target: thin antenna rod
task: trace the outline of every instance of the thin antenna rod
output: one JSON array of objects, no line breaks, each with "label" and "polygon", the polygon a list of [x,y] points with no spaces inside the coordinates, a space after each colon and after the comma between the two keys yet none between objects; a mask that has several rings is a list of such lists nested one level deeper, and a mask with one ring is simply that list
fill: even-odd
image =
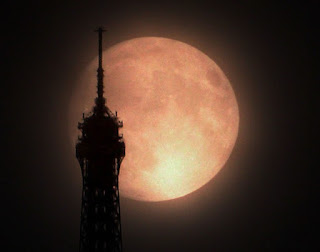
[{"label": "thin antenna rod", "polygon": [[102,67],[102,32],[106,31],[102,28],[104,27],[100,27],[95,31],[98,32],[99,44],[99,59],[97,73],[97,81],[98,79],[97,87],[98,101],[100,101],[100,103],[103,99],[103,92],[104,94],[103,87],[103,73],[104,71]]},{"label": "thin antenna rod", "polygon": [[103,69],[102,68],[102,32],[105,31],[101,28],[103,27],[99,27],[98,31],[99,41],[99,68]]}]

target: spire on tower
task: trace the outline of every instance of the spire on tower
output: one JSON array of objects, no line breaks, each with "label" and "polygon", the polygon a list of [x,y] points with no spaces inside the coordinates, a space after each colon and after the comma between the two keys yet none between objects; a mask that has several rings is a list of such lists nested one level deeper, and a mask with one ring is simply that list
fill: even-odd
[{"label": "spire on tower", "polygon": [[104,91],[102,90],[104,89],[103,80],[104,75],[103,74],[104,71],[102,65],[102,33],[106,31],[103,27],[100,27],[96,30],[94,31],[98,32],[98,39],[99,45],[98,49],[99,55],[98,60],[97,79],[97,94],[98,96],[95,101],[96,101],[96,110],[97,112],[101,112],[103,113],[105,109],[105,99],[103,96]]}]

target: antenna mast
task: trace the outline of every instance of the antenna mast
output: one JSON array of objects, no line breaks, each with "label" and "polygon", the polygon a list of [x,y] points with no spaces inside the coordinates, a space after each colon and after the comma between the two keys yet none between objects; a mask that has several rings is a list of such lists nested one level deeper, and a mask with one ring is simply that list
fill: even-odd
[{"label": "antenna mast", "polygon": [[94,31],[98,32],[98,35],[99,48],[98,51],[99,55],[98,60],[97,79],[97,94],[98,96],[95,101],[96,101],[96,103],[97,111],[102,112],[104,112],[105,99],[103,96],[104,90],[103,79],[104,75],[103,73],[104,71],[102,65],[102,33],[106,31],[103,27],[100,27],[96,30]]}]

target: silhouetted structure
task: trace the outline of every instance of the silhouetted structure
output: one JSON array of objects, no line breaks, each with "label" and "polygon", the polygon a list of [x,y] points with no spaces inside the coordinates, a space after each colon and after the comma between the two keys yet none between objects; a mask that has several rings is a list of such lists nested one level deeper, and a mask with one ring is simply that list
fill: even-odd
[{"label": "silhouetted structure", "polygon": [[102,32],[104,31],[101,27],[97,30],[99,37],[99,66],[97,70],[97,96],[93,110],[88,116],[83,115],[83,122],[78,124],[78,128],[82,131],[82,135],[79,139],[76,145],[76,156],[80,164],[83,178],[83,187],[81,217],[80,236],[80,252],[107,251],[111,251],[118,252],[122,251],[122,244],[119,197],[118,178],[121,163],[125,155],[125,145],[122,137],[119,133],[119,128],[123,127],[123,122],[118,120],[117,113],[115,115],[106,107],[103,88],[102,48]]}]

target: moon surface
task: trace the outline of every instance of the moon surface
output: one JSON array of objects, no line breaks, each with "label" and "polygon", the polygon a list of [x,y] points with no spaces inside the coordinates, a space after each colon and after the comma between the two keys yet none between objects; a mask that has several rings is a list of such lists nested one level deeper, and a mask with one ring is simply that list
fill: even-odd
[{"label": "moon surface", "polygon": [[[126,155],[121,166],[120,175],[120,191],[121,195],[132,199],[144,201],[160,201],[172,199],[184,196],[198,189],[212,179],[226,163],[234,146],[238,134],[239,118],[238,106],[233,89],[225,75],[215,62],[199,50],[185,43],[170,39],[158,37],[142,37],[119,43],[105,51],[103,58],[105,94],[108,106],[113,112],[117,110],[119,118],[125,123],[122,131],[126,145]],[[94,99],[96,95],[96,80],[97,58],[90,63],[81,76],[79,84],[74,91],[70,105],[70,134],[74,144],[79,133],[77,129],[77,122],[81,120],[82,112],[90,112],[94,104]]]}]

